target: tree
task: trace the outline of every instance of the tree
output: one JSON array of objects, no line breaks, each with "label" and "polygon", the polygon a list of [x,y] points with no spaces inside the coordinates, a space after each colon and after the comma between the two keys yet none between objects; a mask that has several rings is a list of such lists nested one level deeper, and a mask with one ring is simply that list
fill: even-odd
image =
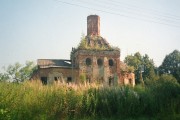
[{"label": "tree", "polygon": [[6,82],[9,78],[10,77],[6,74],[2,73],[0,73],[0,82]]},{"label": "tree", "polygon": [[160,75],[165,74],[170,74],[174,76],[180,84],[180,51],[176,50],[173,51],[173,52],[167,55],[166,56],[163,61],[162,65],[160,65],[159,70]]},{"label": "tree", "polygon": [[86,49],[87,48],[87,44],[85,35],[83,33],[81,39],[81,40],[78,47],[80,49]]},{"label": "tree", "polygon": [[154,79],[156,75],[155,72],[155,68],[153,60],[149,58],[149,57],[146,53],[143,57],[139,52],[137,52],[133,55],[129,55],[126,57],[125,58],[124,62],[129,66],[133,66],[134,68],[134,70],[136,78],[135,77],[136,83],[143,83],[143,80],[150,79]]},{"label": "tree", "polygon": [[146,53],[143,57],[143,59],[144,71],[143,76],[144,78],[153,79],[154,79],[156,75],[155,74],[155,67],[153,59],[150,59],[148,55]]},{"label": "tree", "polygon": [[14,82],[18,83],[23,82],[26,80],[30,79],[31,76],[33,72],[36,68],[36,67],[33,62],[27,61],[25,65],[23,66],[22,64],[18,63],[18,62],[13,65],[9,65],[6,69],[4,66],[4,71],[5,71],[4,73],[0,73],[0,81],[7,81]]}]

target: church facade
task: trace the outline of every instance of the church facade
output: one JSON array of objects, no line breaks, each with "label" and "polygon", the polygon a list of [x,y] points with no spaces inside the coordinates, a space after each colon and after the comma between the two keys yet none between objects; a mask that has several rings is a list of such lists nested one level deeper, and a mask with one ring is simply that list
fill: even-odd
[{"label": "church facade", "polygon": [[76,48],[72,48],[72,50],[70,56],[71,60],[59,59],[38,59],[37,62],[38,70],[33,73],[32,79],[37,79],[41,80],[43,84],[51,84],[57,82],[64,82],[68,83],[70,82],[78,84],[78,83],[82,83],[86,82],[91,83],[97,83],[107,85],[130,84],[134,86],[135,84],[134,74],[132,73],[126,72],[122,72],[121,66],[126,67],[124,63],[120,61],[120,49],[116,47],[111,46],[104,38],[100,36],[100,17],[96,15],[91,15],[87,17],[87,35],[83,37],[82,38],[78,47]]}]

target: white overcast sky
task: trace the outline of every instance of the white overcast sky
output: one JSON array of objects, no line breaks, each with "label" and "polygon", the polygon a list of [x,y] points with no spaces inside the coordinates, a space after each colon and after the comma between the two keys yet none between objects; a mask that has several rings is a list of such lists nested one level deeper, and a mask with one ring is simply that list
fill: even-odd
[{"label": "white overcast sky", "polygon": [[79,44],[82,32],[86,35],[87,30],[87,16],[93,14],[100,15],[101,25],[101,36],[107,39],[110,44],[114,46],[118,46],[121,50],[121,60],[123,61],[126,55],[133,54],[138,51],[142,54],[148,54],[150,58],[154,60],[156,66],[159,66],[162,62],[165,56],[170,53],[175,49],[180,50],[180,0],[90,0],[19,0],[0,0],[0,67],[19,62],[23,64],[26,60],[35,61],[38,59],[70,59],[71,48],[75,47]]}]

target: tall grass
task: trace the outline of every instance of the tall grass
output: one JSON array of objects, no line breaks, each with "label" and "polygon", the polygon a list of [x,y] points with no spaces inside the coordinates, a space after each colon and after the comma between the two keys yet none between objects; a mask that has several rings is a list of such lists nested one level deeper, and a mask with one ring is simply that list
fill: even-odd
[{"label": "tall grass", "polygon": [[0,83],[0,120],[50,120],[73,119],[112,119],[126,119],[130,118],[135,119],[140,117],[147,118],[151,117],[157,119],[166,119],[164,118],[179,119],[180,117],[180,85],[176,82],[168,80],[159,80],[157,81],[151,82],[146,86],[137,86],[133,88],[129,86],[104,87],[93,84],[94,85],[69,85],[65,84],[55,85],[50,85],[44,86],[37,82],[27,82],[22,84],[6,83]]}]

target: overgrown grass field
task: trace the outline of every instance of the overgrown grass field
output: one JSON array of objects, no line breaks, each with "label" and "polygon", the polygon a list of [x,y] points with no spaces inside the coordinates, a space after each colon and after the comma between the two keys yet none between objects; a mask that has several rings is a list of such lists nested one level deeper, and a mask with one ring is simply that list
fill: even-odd
[{"label": "overgrown grass field", "polygon": [[36,81],[30,82],[26,82],[22,84],[8,83],[0,82],[0,120],[53,120],[76,119],[94,119],[101,120],[108,119],[123,119],[132,120],[136,119],[143,120],[155,119],[160,120],[158,119],[176,120],[180,119],[180,85],[175,81],[162,78],[156,81],[147,82],[145,86],[139,85],[134,87],[127,86],[105,87],[93,84],[94,85],[68,85],[64,84],[58,85],[48,85],[44,86],[40,83]]}]

